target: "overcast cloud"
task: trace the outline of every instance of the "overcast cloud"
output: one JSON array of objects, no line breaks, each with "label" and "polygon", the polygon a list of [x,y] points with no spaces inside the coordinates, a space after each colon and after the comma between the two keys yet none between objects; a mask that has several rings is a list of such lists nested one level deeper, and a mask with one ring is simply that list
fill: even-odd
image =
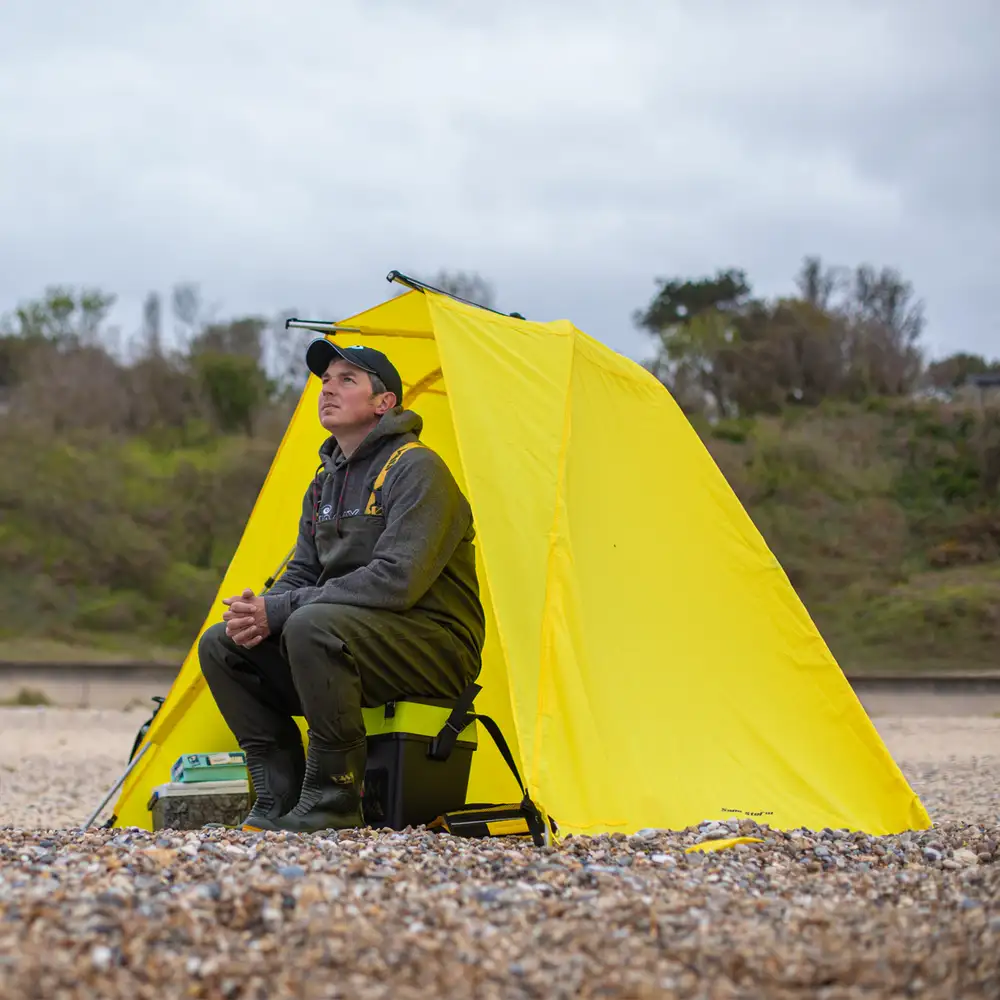
[{"label": "overcast cloud", "polygon": [[304,313],[345,316],[391,294],[383,278],[391,267],[427,276],[442,267],[477,270],[497,287],[499,307],[544,320],[564,317],[633,358],[648,354],[649,341],[632,328],[630,312],[650,300],[657,275],[698,275],[722,266],[744,266],[759,294],[789,291],[803,254],[818,253],[830,262],[897,265],[927,303],[929,345],[935,354],[963,348],[1000,356],[1000,315],[996,293],[1000,246],[1000,6],[996,0],[814,2],[737,0],[501,3],[182,0],[167,2],[7,0],[0,7],[0,312],[56,283],[95,284],[119,294],[118,322],[134,331],[145,293],[194,279],[224,315],[293,307]]}]

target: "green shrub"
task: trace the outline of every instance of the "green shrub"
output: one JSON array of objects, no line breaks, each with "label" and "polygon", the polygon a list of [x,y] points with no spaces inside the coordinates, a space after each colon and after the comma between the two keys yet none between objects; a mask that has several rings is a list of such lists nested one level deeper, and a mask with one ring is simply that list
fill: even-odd
[{"label": "green shrub", "polygon": [[54,704],[45,692],[38,689],[21,687],[15,696],[0,700],[0,706],[9,707],[27,707],[48,706]]},{"label": "green shrub", "polygon": [[271,392],[271,385],[254,357],[250,356],[212,351],[198,354],[192,359],[201,387],[207,398],[219,429],[224,433],[244,432],[248,434],[252,432],[253,418]]},{"label": "green shrub", "polygon": [[158,615],[175,621],[182,628],[188,628],[201,623],[218,588],[221,576],[212,570],[202,569],[180,562],[171,565],[168,571],[156,582],[155,599]]},{"label": "green shrub", "polygon": [[752,434],[755,426],[754,418],[732,418],[720,420],[709,428],[708,434],[714,438],[735,443],[745,443]]},{"label": "green shrub", "polygon": [[72,620],[73,626],[78,629],[99,632],[126,632],[144,629],[151,620],[155,621],[157,610],[154,604],[149,599],[138,593],[126,590],[114,590],[81,603]]},{"label": "green shrub", "polygon": [[851,620],[857,638],[870,646],[889,646],[908,651],[916,657],[932,652],[942,655],[954,655],[956,659],[968,658],[968,646],[974,645],[983,649],[1000,649],[1000,568],[990,566],[978,569],[922,574],[877,595],[870,595],[856,605]]}]

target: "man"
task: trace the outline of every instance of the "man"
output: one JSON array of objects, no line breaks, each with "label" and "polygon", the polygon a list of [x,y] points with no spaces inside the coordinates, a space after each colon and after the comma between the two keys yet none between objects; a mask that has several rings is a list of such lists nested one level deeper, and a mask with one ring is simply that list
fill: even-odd
[{"label": "man", "polygon": [[[281,578],[261,596],[250,590],[225,600],[224,620],[206,630],[198,646],[202,670],[221,712],[245,753],[257,797],[243,828],[308,832],[362,825],[361,792],[366,760],[366,736],[361,708],[408,696],[457,697],[479,673],[486,624],[476,577],[471,509],[442,458],[419,442],[423,419],[401,406],[402,382],[386,355],[369,347],[341,348],[321,338],[307,348],[307,368],[322,380],[318,418],[330,436],[320,448],[321,467],[305,493],[294,554]],[[308,755],[304,757],[296,716],[304,715],[309,733]]]}]

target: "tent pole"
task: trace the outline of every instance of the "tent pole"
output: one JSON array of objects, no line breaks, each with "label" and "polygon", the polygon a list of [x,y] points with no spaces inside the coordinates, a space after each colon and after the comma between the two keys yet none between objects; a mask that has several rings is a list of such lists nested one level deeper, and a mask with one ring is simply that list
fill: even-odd
[{"label": "tent pole", "polygon": [[284,558],[278,567],[270,577],[265,581],[264,588],[258,596],[262,596],[268,592],[277,580],[295,553],[295,548],[294,546]]},{"label": "tent pole", "polygon": [[306,320],[300,320],[296,318],[290,318],[285,320],[285,329],[304,329],[324,334],[328,333],[335,334],[340,332],[347,333],[362,333],[361,329],[357,327],[344,326],[333,322]]},{"label": "tent pole", "polygon": [[153,744],[148,741],[143,748],[133,757],[128,766],[112,787],[98,806],[82,826],[81,829],[85,830],[89,828],[111,798],[120,788],[139,761]]},{"label": "tent pole", "polygon": [[523,319],[526,318],[519,313],[513,312],[508,314],[493,308],[462,297],[456,294],[429,284],[418,279],[412,278],[396,270],[391,270],[386,277],[386,280],[391,283],[395,282],[415,290],[424,291],[429,291],[446,296],[458,301],[502,316]]}]

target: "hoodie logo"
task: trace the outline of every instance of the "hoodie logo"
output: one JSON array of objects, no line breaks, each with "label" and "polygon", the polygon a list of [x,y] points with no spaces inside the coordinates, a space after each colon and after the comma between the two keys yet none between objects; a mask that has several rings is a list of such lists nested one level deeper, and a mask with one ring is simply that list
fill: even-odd
[{"label": "hoodie logo", "polygon": [[[321,506],[318,511],[316,519],[317,524],[332,522],[335,518],[334,505],[329,503]],[[349,518],[359,516],[362,512],[360,508],[342,510],[340,513],[341,518]]]}]

